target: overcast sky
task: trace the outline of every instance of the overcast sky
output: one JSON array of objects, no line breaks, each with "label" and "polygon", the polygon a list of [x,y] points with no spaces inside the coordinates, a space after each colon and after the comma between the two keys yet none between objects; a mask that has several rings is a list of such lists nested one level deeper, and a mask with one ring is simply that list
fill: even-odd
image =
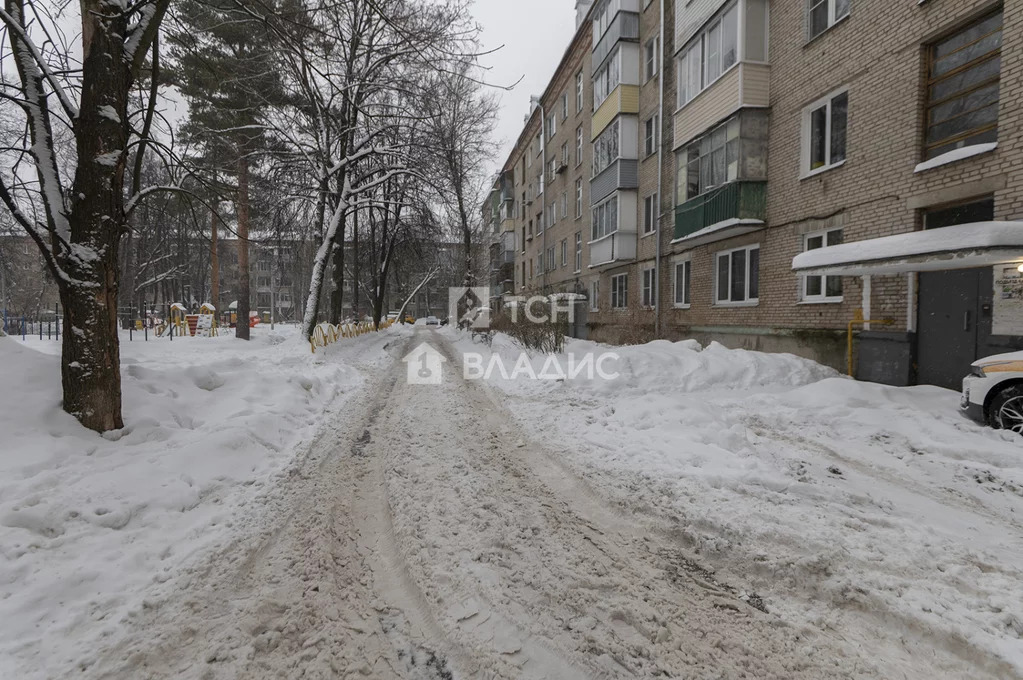
[{"label": "overcast sky", "polygon": [[522,129],[524,116],[528,113],[530,95],[542,93],[553,74],[575,32],[575,0],[476,0],[474,13],[483,30],[484,49],[492,50],[504,45],[497,53],[484,57],[483,64],[492,68],[486,80],[495,84],[510,85],[523,78],[513,90],[498,92],[502,102],[496,136],[501,145],[498,157],[494,159],[494,171],[499,171]]}]

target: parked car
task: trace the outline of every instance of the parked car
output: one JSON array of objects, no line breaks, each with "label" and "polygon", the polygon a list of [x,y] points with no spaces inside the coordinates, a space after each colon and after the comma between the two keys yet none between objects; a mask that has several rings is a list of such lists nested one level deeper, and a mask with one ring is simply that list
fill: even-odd
[{"label": "parked car", "polygon": [[434,325],[440,326],[440,320],[435,316],[430,315],[426,317],[426,321],[425,322],[427,326]]},{"label": "parked car", "polygon": [[980,359],[972,364],[971,374],[963,379],[962,410],[972,419],[999,429],[1008,429],[1023,434],[1023,352],[1013,352]]}]

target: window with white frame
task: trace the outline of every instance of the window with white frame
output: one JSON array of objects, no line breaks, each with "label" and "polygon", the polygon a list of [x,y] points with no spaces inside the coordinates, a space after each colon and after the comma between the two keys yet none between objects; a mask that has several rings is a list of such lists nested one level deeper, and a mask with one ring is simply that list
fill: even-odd
[{"label": "window with white frame", "polygon": [[547,270],[552,271],[556,269],[556,258],[555,260],[556,250],[554,246],[548,248],[547,255]]},{"label": "window with white frame", "polygon": [[622,3],[621,0],[608,0],[598,6],[594,11],[592,15],[593,33],[593,44],[596,45],[609,27],[615,16],[621,8]]},{"label": "window with white frame", "polygon": [[691,277],[692,265],[691,260],[685,260],[674,263],[674,269],[673,284],[674,288],[673,293],[673,303],[676,308],[689,308],[691,304]]},{"label": "window with white frame", "polygon": [[576,113],[582,112],[584,104],[584,83],[582,70],[576,74]]},{"label": "window with white frame", "polygon": [[842,164],[846,160],[849,95],[846,87],[831,93],[807,107],[803,110],[802,174],[806,175],[814,172],[823,171]]},{"label": "window with white frame", "polygon": [[576,232],[575,237],[575,256],[574,271],[577,273],[581,271],[582,259],[582,236],[581,232]]},{"label": "window with white frame", "polygon": [[615,50],[605,63],[593,76],[593,87],[594,111],[598,108],[618,86],[620,82],[620,71],[621,51],[619,46]]},{"label": "window with white frame", "polygon": [[583,186],[582,179],[577,179],[575,185],[575,215],[576,219],[581,218],[583,213]]},{"label": "window with white frame", "polygon": [[611,277],[611,307],[614,309],[625,309],[628,305],[628,275],[623,273]]},{"label": "window with white frame", "polygon": [[807,0],[807,23],[808,39],[813,39],[844,18],[849,15],[851,0]]},{"label": "window with white frame", "polygon": [[557,129],[557,115],[552,113],[548,118],[547,131],[547,137],[548,141],[552,139],[556,135]]},{"label": "window with white frame", "polygon": [[581,125],[577,129],[576,135],[575,166],[577,167],[582,163],[583,155],[583,129]]},{"label": "window with white frame", "polygon": [[568,93],[566,92],[562,94],[561,101],[562,121],[567,120],[569,107],[568,106]]},{"label": "window with white frame", "polygon": [[[842,276],[826,276],[808,275],[803,277],[802,296],[803,301],[812,302],[838,302],[842,300]],[[803,245],[804,251],[808,251],[841,244],[843,240],[843,232],[841,228],[805,234],[803,238]]]},{"label": "window with white frame", "polygon": [[618,227],[618,198],[616,194],[592,208],[592,240],[597,240],[617,231]]},{"label": "window with white frame", "polygon": [[658,194],[655,193],[644,198],[643,205],[643,234],[648,234],[653,233],[656,229],[658,218],[659,209]]},{"label": "window with white frame", "polygon": [[569,158],[569,148],[567,142],[562,145],[561,154],[561,164],[566,167],[568,166]]},{"label": "window with white frame", "polygon": [[650,308],[654,307],[655,291],[655,269],[652,267],[642,269],[641,292],[641,303],[643,307]]},{"label": "window with white frame", "polygon": [[561,201],[560,212],[562,219],[566,219],[568,217],[568,213],[567,192],[563,192],[561,196]]},{"label": "window with white frame", "polygon": [[544,254],[541,252],[537,257],[537,275],[541,275],[545,272],[544,265]]},{"label": "window with white frame", "polygon": [[738,47],[739,8],[737,3],[732,3],[707,24],[706,28],[688,44],[678,59],[677,70],[677,103],[679,107],[683,106],[712,84],[739,60]]},{"label": "window with white frame", "polygon": [[592,177],[597,176],[618,159],[620,151],[620,118],[616,118],[598,137],[593,144]]},{"label": "window with white frame", "polygon": [[590,284],[590,311],[596,312],[599,311],[599,280],[593,280]]},{"label": "window with white frame", "polygon": [[644,46],[644,69],[646,81],[656,76],[658,72],[658,46],[659,38],[655,37],[648,40]]},{"label": "window with white frame", "polygon": [[552,183],[556,178],[558,166],[558,162],[557,158],[552,158],[548,164],[549,180]]},{"label": "window with white frame", "polygon": [[561,266],[565,268],[568,264],[568,239],[562,239],[561,244]]},{"label": "window with white frame", "polygon": [[653,155],[657,150],[658,145],[659,119],[659,115],[655,114],[644,122],[644,152],[646,156]]},{"label": "window with white frame", "polygon": [[759,246],[748,246],[715,254],[715,303],[719,305],[740,304],[756,304],[759,299]]}]

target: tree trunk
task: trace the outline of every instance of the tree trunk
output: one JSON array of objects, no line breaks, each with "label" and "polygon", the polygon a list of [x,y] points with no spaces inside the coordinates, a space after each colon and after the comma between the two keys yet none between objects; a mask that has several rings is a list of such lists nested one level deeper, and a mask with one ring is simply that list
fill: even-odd
[{"label": "tree trunk", "polygon": [[[84,58],[80,111],[76,141],[78,163],[70,196],[70,235],[73,251],[60,262],[72,281],[60,284],[60,295],[64,310],[65,332],[62,345],[63,408],[86,427],[99,432],[122,428],[117,305],[119,279],[119,244],[127,228],[123,207],[123,194],[128,128],[127,102],[132,79],[121,36],[126,28],[126,19],[108,19],[109,14],[99,2],[82,2]],[[117,117],[102,113],[108,110],[116,111]]]},{"label": "tree trunk", "polygon": [[212,215],[211,220],[210,261],[211,278],[210,291],[210,301],[216,308],[218,315],[220,310],[219,290],[220,292],[219,277],[218,233],[218,218],[215,208],[211,210]]},{"label": "tree trunk", "polygon": [[340,324],[342,320],[343,302],[344,259],[343,244],[334,243],[332,257],[332,275],[334,286],[332,294],[330,314],[330,323],[336,325]]},{"label": "tree trunk", "polygon": [[360,309],[360,291],[359,282],[360,278],[359,261],[359,244],[358,209],[356,208],[353,214],[353,278],[352,309],[353,317],[356,321],[360,321],[359,307]]},{"label": "tree trunk", "polygon": [[238,194],[237,198],[238,226],[239,291],[238,295],[236,333],[237,339],[250,340],[250,329],[249,325],[250,305],[249,236],[249,195],[247,158],[241,154],[238,163]]}]

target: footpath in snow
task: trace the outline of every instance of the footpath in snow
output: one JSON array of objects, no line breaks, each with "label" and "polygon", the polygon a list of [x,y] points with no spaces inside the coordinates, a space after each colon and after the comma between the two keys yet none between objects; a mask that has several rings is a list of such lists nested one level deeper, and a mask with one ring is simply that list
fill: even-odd
[{"label": "footpath in snow", "polygon": [[[937,648],[999,677],[1023,674],[1023,444],[1018,436],[978,426],[959,415],[957,393],[934,387],[895,388],[853,381],[799,357],[661,341],[634,347],[611,347],[583,341],[569,341],[558,365],[568,366],[568,356],[616,352],[617,380],[540,380],[504,379],[496,369],[487,383],[503,395],[516,419],[626,513],[647,518],[654,526],[680,534],[700,561],[724,580],[748,584],[746,596],[786,619],[806,623],[868,647],[877,636],[897,639],[916,655]],[[440,331],[461,351],[500,356],[510,373],[522,351],[507,336],[497,335],[491,351],[455,329]],[[549,357],[532,354],[533,372],[541,375]]]},{"label": "footpath in snow", "polygon": [[340,409],[388,356],[382,347],[406,330],[399,328],[343,341],[313,356],[293,325],[274,330],[258,326],[248,344],[227,334],[218,338],[140,339],[123,336],[121,350],[125,429],[101,435],[86,430],[60,409],[59,342],[34,339],[0,338],[0,633],[0,678],[64,677],[65,670],[86,665],[101,642],[120,634],[126,615],[161,597],[163,586],[186,565],[196,564],[231,540],[237,523],[259,520],[261,496],[285,478],[321,424],[323,412]]}]

